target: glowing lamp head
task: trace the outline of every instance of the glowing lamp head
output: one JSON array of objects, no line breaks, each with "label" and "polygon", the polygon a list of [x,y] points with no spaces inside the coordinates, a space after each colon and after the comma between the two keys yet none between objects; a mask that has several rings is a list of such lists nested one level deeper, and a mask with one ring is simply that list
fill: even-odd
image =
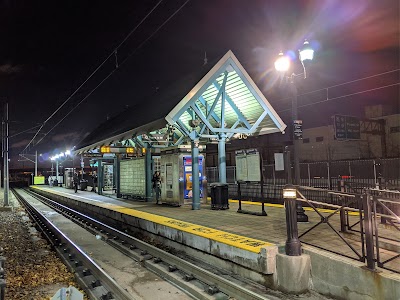
[{"label": "glowing lamp head", "polygon": [[313,59],[314,55],[314,51],[307,40],[305,40],[303,46],[299,51],[299,57],[301,62],[308,61],[314,60]]},{"label": "glowing lamp head", "polygon": [[283,198],[286,199],[296,199],[297,197],[297,191],[295,187],[291,185],[286,185],[283,189]]},{"label": "glowing lamp head", "polygon": [[65,153],[65,155],[70,155],[71,153],[71,151],[70,150],[66,150]]},{"label": "glowing lamp head", "polygon": [[284,52],[280,52],[276,61],[275,62],[275,69],[280,72],[285,72],[289,69],[290,65],[290,61],[289,57],[286,56],[282,53]]}]

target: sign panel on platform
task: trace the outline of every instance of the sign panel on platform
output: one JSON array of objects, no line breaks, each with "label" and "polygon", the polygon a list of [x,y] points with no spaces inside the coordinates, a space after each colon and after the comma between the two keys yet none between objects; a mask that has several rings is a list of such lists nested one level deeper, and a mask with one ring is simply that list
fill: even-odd
[{"label": "sign panel on platform", "polygon": [[293,135],[295,140],[299,140],[303,139],[302,121],[303,120],[293,120]]},{"label": "sign panel on platform", "polygon": [[82,155],[83,157],[96,158],[98,157],[99,158],[103,157],[103,154],[101,153],[83,153]]},{"label": "sign panel on platform", "polygon": [[360,122],[358,118],[350,116],[338,115],[334,115],[334,119],[335,139],[361,139],[361,137]]},{"label": "sign panel on platform", "polygon": [[236,181],[254,181],[258,182],[261,181],[260,159],[260,155],[257,149],[249,149],[243,150],[235,151],[236,171]]}]

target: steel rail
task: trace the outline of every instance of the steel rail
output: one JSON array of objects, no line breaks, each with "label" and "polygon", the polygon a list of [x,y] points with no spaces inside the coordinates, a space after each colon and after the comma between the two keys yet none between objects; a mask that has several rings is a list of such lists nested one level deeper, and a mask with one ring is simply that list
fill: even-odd
[{"label": "steel rail", "polygon": [[40,198],[51,206],[58,207],[59,210],[62,210],[69,215],[74,214],[83,219],[85,224],[93,223],[95,227],[100,228],[104,231],[110,231],[114,235],[114,239],[121,241],[126,245],[128,243],[127,247],[134,245],[133,249],[137,248],[154,257],[160,259],[167,264],[177,267],[178,269],[187,274],[192,276],[200,281],[205,283],[210,286],[216,286],[222,292],[237,299],[252,300],[267,300],[269,299],[252,291],[244,287],[238,285],[231,281],[213,273],[195,265],[181,258],[131,236],[126,233],[121,231],[95,219],[50,199],[31,190],[28,191],[34,196]]},{"label": "steel rail", "polygon": [[[57,242],[56,235],[62,242],[63,247],[67,246],[70,247],[74,255],[81,261],[83,265],[89,269],[91,274],[95,276],[107,290],[113,294],[106,293],[101,296],[101,299],[131,300],[134,298],[124,289],[84,252],[46,217],[32,205],[27,201],[14,189],[12,191],[21,204],[26,208],[28,213],[31,217],[43,231],[49,241],[51,242],[58,252],[58,248],[61,244],[56,244]],[[91,292],[90,287],[85,284],[88,291],[94,299],[98,299],[98,296]],[[63,254],[59,256],[63,259]],[[81,284],[85,281],[80,280]],[[67,265],[71,265],[68,261]],[[41,223],[37,222],[41,220]]]}]

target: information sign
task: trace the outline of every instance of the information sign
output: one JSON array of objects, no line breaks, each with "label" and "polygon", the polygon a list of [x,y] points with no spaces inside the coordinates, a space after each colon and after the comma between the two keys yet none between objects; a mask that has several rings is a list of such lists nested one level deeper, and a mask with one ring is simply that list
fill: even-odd
[{"label": "information sign", "polygon": [[82,153],[83,157],[95,158],[96,157],[103,157],[103,154],[101,153],[83,153],[83,155]]},{"label": "information sign", "polygon": [[133,147],[121,147],[107,146],[103,146],[101,147],[100,148],[100,152],[103,153],[126,153],[131,154],[135,153],[135,148]]},{"label": "information sign", "polygon": [[274,153],[275,169],[275,171],[283,171],[285,169],[284,166],[284,154],[282,153]]},{"label": "information sign", "polygon": [[301,140],[303,138],[302,125],[302,120],[293,120],[293,135],[295,140]]},{"label": "information sign", "polygon": [[259,153],[257,149],[249,149],[243,150],[235,151],[236,171],[236,181],[254,181],[258,182],[261,181],[260,158]]},{"label": "information sign", "polygon": [[335,139],[361,139],[360,126],[360,122],[358,118],[350,116],[336,115],[334,117]]}]

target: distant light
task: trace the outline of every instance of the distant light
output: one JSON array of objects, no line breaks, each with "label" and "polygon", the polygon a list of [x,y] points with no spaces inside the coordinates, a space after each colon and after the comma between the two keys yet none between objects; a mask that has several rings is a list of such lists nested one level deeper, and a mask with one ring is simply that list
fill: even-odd
[{"label": "distant light", "polygon": [[275,69],[280,72],[285,72],[289,69],[290,65],[290,61],[289,57],[285,56],[282,51],[281,53],[280,51],[278,58],[275,62]]},{"label": "distant light", "polygon": [[50,160],[54,161],[55,159],[55,157],[50,157]]},{"label": "distant light", "polygon": [[307,40],[306,39],[303,45],[302,49],[299,50],[300,61],[303,62],[306,60],[313,60],[314,55],[314,51]]},{"label": "distant light", "polygon": [[70,150],[66,150],[65,155],[70,155],[71,153],[71,151]]}]

